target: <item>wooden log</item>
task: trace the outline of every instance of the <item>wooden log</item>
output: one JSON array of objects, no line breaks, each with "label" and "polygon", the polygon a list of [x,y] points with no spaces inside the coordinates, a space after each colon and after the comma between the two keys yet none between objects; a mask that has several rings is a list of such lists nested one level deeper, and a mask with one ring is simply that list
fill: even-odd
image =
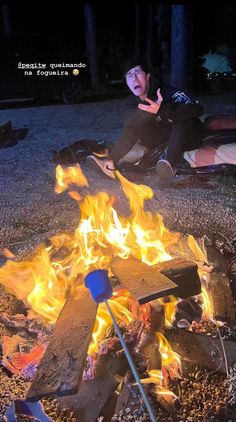
[{"label": "wooden log", "polygon": [[127,288],[131,293],[139,302],[141,304],[148,302],[156,298],[167,296],[171,294],[183,298],[198,294],[201,292],[201,285],[197,270],[197,266],[194,262],[179,258],[178,258],[155,265],[151,267],[132,257],[126,260],[116,257],[111,261],[111,269],[123,287]]},{"label": "wooden log", "polygon": [[97,304],[94,302],[88,289],[82,286],[79,289],[77,297],[71,296],[68,298],[59,316],[50,342],[39,366],[35,377],[27,394],[27,400],[36,401],[43,397],[51,396],[55,394],[59,396],[64,395],[73,394],[77,392],[82,376],[88,349],[90,343],[96,316],[97,308]]},{"label": "wooden log", "polygon": [[[135,404],[135,400],[138,404],[138,400],[136,400],[132,397],[131,392],[125,384],[123,382],[122,388],[118,397],[116,405],[114,414],[119,416],[119,412],[124,411],[125,411],[125,409],[129,407],[130,408]],[[130,402],[134,402],[132,404],[132,406]]]},{"label": "wooden log", "polygon": [[[140,402],[137,397],[133,396],[127,386],[123,384],[121,391],[116,404],[114,415],[119,416],[119,412],[123,411],[125,415],[125,409],[128,408],[130,409],[130,414],[133,415],[135,414],[135,410],[137,411],[140,407]],[[154,403],[156,400],[158,404],[163,411],[170,415],[175,411],[175,402],[177,398],[176,396],[162,395],[152,392],[149,386],[152,384],[143,384],[146,394],[152,396]],[[140,394],[138,388],[137,389],[137,394]],[[137,416],[138,418],[138,413]]]},{"label": "wooden log", "polygon": [[110,354],[99,357],[99,361],[96,370],[96,376],[93,380],[81,382],[78,393],[76,395],[65,397],[60,397],[59,400],[61,408],[69,407],[77,416],[81,422],[95,422],[104,407],[111,396],[113,394],[119,383],[114,376],[118,373],[125,373],[128,368],[128,363],[125,356],[119,357],[115,355]]},{"label": "wooden log", "polygon": [[176,283],[178,287],[174,293],[177,297],[181,298],[185,298],[193,296],[201,293],[201,284],[198,273],[198,267],[196,263],[190,260],[187,260],[181,257],[179,258],[175,258],[171,260],[159,263],[153,267],[171,280]]},{"label": "wooden log", "polygon": [[[78,393],[72,396],[64,397],[59,398],[61,408],[68,407],[73,410],[81,422],[95,422],[99,415],[104,416],[106,420],[111,420],[109,414],[112,409],[111,400],[114,404],[114,392],[119,383],[115,377],[115,374],[119,374],[123,375],[128,369],[130,370],[125,354],[118,358],[115,354],[110,353],[107,355],[99,356],[98,361],[96,363],[96,376],[93,380],[81,382]],[[160,369],[161,365],[161,359],[159,351],[159,347],[152,332],[152,335],[148,337],[148,342],[144,341],[140,351],[148,358],[150,369]],[[151,302],[151,330],[160,330],[164,322],[163,309],[157,301]],[[135,401],[133,397],[131,401]],[[112,410],[114,411],[115,404]]]},{"label": "wooden log", "polygon": [[236,322],[236,306],[234,302],[232,293],[230,285],[230,281],[228,275],[228,264],[223,254],[220,253],[214,246],[210,245],[206,245],[207,257],[208,261],[213,267],[213,271],[208,274],[208,282],[207,291],[209,292],[213,308],[214,318],[231,323]]},{"label": "wooden log", "polygon": [[165,322],[165,312],[164,307],[157,298],[156,300],[150,302],[151,308],[151,322],[150,320],[151,325],[151,329],[153,332],[157,332],[157,331],[162,333],[164,332]]},{"label": "wooden log", "polygon": [[126,260],[117,257],[112,260],[110,267],[112,271],[118,279],[121,284],[124,288],[128,289],[133,297],[138,300],[139,304],[143,304],[153,300],[157,298],[173,294],[173,292],[176,288],[178,286],[162,274],[151,267],[138,260],[134,258],[130,258]]},{"label": "wooden log", "polygon": [[[165,335],[171,346],[174,351],[181,355],[181,359],[188,361],[200,366],[213,370],[217,370],[219,373],[226,374],[226,367],[221,343],[220,339],[205,335],[192,332],[177,328],[165,329]],[[232,366],[236,359],[236,341],[223,340],[223,343],[227,359],[228,367]]]}]

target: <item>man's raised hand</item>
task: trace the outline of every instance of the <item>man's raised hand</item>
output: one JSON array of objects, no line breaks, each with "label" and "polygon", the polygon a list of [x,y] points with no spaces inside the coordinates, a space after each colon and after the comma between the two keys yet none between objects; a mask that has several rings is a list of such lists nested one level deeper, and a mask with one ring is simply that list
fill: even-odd
[{"label": "man's raised hand", "polygon": [[147,98],[143,99],[151,105],[149,105],[139,104],[138,107],[140,110],[146,111],[153,114],[157,114],[157,111],[158,113],[160,107],[163,100],[163,98],[160,92],[160,87],[157,91],[157,100],[156,102],[151,100],[152,99]]}]

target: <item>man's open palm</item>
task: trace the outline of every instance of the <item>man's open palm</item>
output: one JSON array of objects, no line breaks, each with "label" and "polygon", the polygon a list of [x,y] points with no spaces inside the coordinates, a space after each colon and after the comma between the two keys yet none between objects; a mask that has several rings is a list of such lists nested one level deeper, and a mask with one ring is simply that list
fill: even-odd
[{"label": "man's open palm", "polygon": [[155,101],[150,100],[152,99],[146,98],[145,97],[145,101],[149,103],[150,105],[139,104],[138,107],[141,110],[146,111],[150,113],[157,114],[157,111],[158,113],[160,107],[163,100],[163,98],[160,92],[160,87],[157,91],[157,100]]}]

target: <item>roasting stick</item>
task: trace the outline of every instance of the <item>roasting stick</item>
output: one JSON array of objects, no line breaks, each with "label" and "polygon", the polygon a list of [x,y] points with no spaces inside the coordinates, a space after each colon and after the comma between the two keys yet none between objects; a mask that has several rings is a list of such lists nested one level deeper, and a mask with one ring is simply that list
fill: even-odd
[{"label": "roasting stick", "polygon": [[95,302],[98,303],[105,302],[107,308],[118,336],[135,379],[138,385],[139,389],[152,422],[156,422],[157,420],[155,416],[152,408],[145,392],[135,365],[134,361],[124,340],[114,315],[109,305],[108,301],[112,296],[112,289],[108,275],[108,272],[105,270],[94,270],[88,274],[85,278],[85,286],[89,289],[92,296]]}]

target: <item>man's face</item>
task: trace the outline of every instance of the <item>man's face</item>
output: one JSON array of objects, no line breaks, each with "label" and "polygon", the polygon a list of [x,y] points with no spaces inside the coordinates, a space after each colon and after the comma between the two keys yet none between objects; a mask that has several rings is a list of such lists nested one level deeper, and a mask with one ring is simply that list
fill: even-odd
[{"label": "man's face", "polygon": [[149,83],[150,73],[146,74],[143,70],[140,65],[139,65],[130,69],[126,74],[126,81],[127,85],[132,92],[135,96],[144,97],[144,98],[147,96],[149,88]]}]

